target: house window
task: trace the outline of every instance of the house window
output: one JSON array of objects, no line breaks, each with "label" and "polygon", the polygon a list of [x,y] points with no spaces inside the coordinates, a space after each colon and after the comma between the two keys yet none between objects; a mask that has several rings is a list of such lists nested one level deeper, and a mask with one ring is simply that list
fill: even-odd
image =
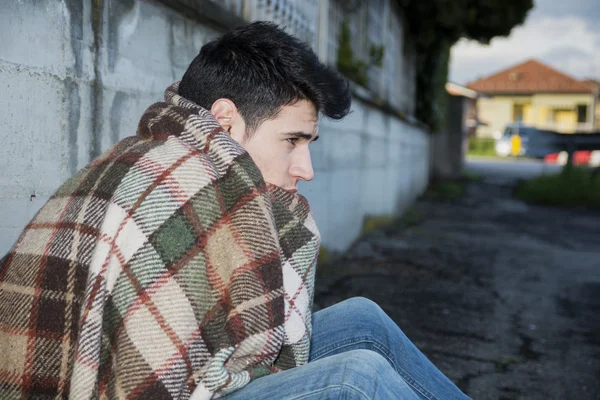
[{"label": "house window", "polygon": [[518,104],[514,104],[516,105],[513,105],[513,121],[516,122],[522,122],[523,120],[523,112],[524,108],[523,105]]},{"label": "house window", "polygon": [[588,108],[586,104],[583,105],[579,104],[581,105],[577,105],[577,122],[580,123],[586,123],[587,121],[587,112]]}]

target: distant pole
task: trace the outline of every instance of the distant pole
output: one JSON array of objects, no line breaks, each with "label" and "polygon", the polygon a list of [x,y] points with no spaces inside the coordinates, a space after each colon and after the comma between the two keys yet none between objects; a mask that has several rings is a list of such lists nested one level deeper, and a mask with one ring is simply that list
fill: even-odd
[{"label": "distant pole", "polygon": [[600,88],[600,80],[597,80],[596,73],[596,66],[595,62],[592,62],[592,66],[591,83],[592,87],[593,99],[591,114],[591,129],[593,133],[596,129],[596,113],[599,102]]},{"label": "distant pole", "polygon": [[320,0],[318,7],[317,50],[317,54],[319,58],[323,63],[331,65],[335,64],[335,60],[328,60],[329,28],[329,0]]},{"label": "distant pole", "polygon": [[574,157],[576,149],[575,136],[572,135],[568,135],[567,138],[568,138],[567,143],[567,160],[566,167],[569,168],[573,166],[574,162]]}]

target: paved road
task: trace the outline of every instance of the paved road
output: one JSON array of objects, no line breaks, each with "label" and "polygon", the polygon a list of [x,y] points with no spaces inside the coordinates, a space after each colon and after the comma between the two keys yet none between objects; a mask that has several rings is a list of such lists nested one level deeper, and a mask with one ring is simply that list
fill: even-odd
[{"label": "paved road", "polygon": [[528,179],[543,174],[555,173],[560,171],[562,167],[552,164],[546,164],[539,160],[506,158],[507,159],[476,157],[468,157],[466,164],[466,170],[488,178],[498,180],[498,183],[508,183],[517,179]]},{"label": "paved road", "polygon": [[379,303],[426,355],[474,399],[600,399],[600,213],[529,206],[511,198],[511,179],[532,173],[541,167],[535,163],[513,164],[477,160],[468,162],[469,169],[485,175],[487,181],[469,184],[466,196],[454,203],[417,202],[412,214],[412,225],[401,223],[363,239],[336,264],[323,268],[317,287],[316,308],[324,307],[351,296],[366,296]]}]

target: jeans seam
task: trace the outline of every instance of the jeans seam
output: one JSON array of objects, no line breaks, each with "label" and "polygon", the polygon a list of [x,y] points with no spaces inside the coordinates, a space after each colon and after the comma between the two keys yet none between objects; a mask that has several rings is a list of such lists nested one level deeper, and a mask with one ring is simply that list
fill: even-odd
[{"label": "jeans seam", "polygon": [[335,388],[340,389],[344,388],[353,390],[361,395],[367,400],[369,400],[369,398],[365,393],[353,386],[342,383],[340,384],[336,384],[327,386],[323,388],[309,392],[310,393],[305,393],[298,397],[288,398],[290,400],[299,400],[315,394],[323,392],[329,389]]},{"label": "jeans seam", "polygon": [[363,396],[366,400],[369,400],[369,397],[363,392],[357,388],[353,386],[351,386],[343,383],[339,385],[341,386],[340,387],[352,390],[358,393]]},{"label": "jeans seam", "polygon": [[392,353],[387,350],[387,346],[372,337],[365,336],[358,338],[348,339],[335,345],[332,345],[324,349],[318,355],[315,355],[314,359],[318,359],[334,351],[354,344],[369,343],[379,350],[382,355],[391,363],[394,369],[408,384],[425,397],[431,400],[439,400],[438,398],[423,387],[409,374],[402,368],[398,366]]}]

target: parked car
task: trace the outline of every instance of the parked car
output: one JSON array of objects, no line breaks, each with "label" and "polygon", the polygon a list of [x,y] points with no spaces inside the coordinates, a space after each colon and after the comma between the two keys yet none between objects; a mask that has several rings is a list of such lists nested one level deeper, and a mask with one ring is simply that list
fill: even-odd
[{"label": "parked car", "polygon": [[507,125],[502,135],[496,140],[495,149],[497,155],[501,157],[511,156],[523,156],[542,159],[549,154],[556,153],[561,149],[557,147],[561,141],[558,133],[516,123]]},{"label": "parked car", "polygon": [[495,144],[494,149],[497,156],[502,157],[508,157],[511,153],[511,149],[510,136],[506,136],[501,132],[497,132],[499,133],[495,139]]},{"label": "parked car", "polygon": [[[600,150],[588,151],[585,150],[581,151],[576,151],[574,154],[573,165],[588,165],[592,167],[600,167]],[[566,151],[560,151],[562,152],[548,154],[544,158],[545,163],[562,165],[562,166],[566,165],[568,159],[568,155]]]}]

